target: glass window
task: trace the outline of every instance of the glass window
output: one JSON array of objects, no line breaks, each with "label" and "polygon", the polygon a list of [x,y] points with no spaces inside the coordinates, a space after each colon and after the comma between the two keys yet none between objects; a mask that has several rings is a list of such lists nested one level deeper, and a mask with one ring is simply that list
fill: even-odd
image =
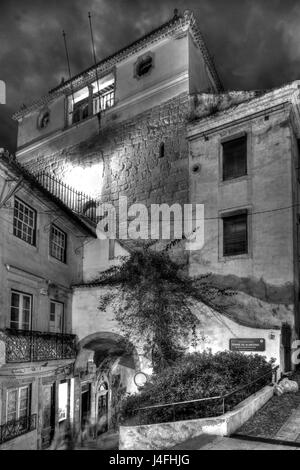
[{"label": "glass window", "polygon": [[7,389],[7,406],[6,421],[8,422],[17,420],[29,416],[30,412],[30,402],[31,386],[29,385],[23,387],[11,389]]},{"label": "glass window", "polygon": [[61,333],[63,332],[64,314],[64,304],[60,302],[52,301],[50,301],[50,322],[49,320],[50,327],[50,331],[52,332]]},{"label": "glass window", "polygon": [[36,237],[36,211],[23,202],[17,198],[15,198],[14,205],[13,231],[14,235],[32,245],[35,245]]},{"label": "glass window", "polygon": [[67,237],[65,233],[56,226],[52,224],[50,234],[50,255],[55,258],[62,262],[66,263],[66,245]]},{"label": "glass window", "polygon": [[223,219],[223,255],[226,256],[245,254],[248,252],[247,219],[247,213],[246,213],[225,217]]},{"label": "glass window", "polygon": [[15,291],[11,291],[11,319],[10,324],[11,328],[17,329],[28,330],[30,329],[31,317],[32,303],[32,299],[31,295],[22,293]]},{"label": "glass window", "polygon": [[227,180],[232,179],[243,176],[247,174],[247,140],[246,136],[245,136],[226,142],[222,143],[223,151],[223,180]]}]

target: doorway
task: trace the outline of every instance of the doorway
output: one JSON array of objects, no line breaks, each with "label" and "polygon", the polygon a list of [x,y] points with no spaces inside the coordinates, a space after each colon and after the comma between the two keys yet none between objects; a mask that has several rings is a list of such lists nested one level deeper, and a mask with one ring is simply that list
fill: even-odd
[{"label": "doorway", "polygon": [[98,392],[98,401],[97,406],[98,406],[97,429],[97,435],[99,435],[107,431],[108,429],[108,387],[107,383],[103,382],[99,385]]},{"label": "doorway", "polygon": [[90,419],[91,396],[91,384],[89,383],[83,383],[81,386],[81,430],[83,431],[88,426]]},{"label": "doorway", "polygon": [[41,444],[42,449],[46,449],[50,446],[54,436],[55,428],[55,383],[43,385],[43,402],[42,421]]}]

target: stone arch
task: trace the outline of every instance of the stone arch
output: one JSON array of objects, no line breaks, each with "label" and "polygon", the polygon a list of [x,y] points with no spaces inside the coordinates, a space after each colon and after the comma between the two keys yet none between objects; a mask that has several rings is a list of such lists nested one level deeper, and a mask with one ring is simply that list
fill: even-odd
[{"label": "stone arch", "polygon": [[[141,362],[135,346],[119,334],[112,332],[108,332],[98,331],[81,339],[78,344],[79,348],[75,364],[74,371],[79,380],[79,390],[82,391],[84,386],[89,382],[91,403],[90,410],[90,417],[89,421],[92,426],[94,436],[105,432],[110,429],[114,429],[118,424],[120,405],[123,397],[128,393],[135,393],[137,390],[134,380],[135,374],[141,370]],[[107,390],[102,390],[98,386],[102,383],[107,384]],[[80,416],[84,416],[81,411]]]},{"label": "stone arch", "polygon": [[136,347],[129,341],[119,334],[112,332],[103,332],[99,331],[89,335],[81,339],[78,344],[79,352],[75,363],[75,367],[82,363],[82,359],[86,360],[91,359],[92,354],[94,353],[94,362],[98,367],[107,355],[118,357],[128,358],[132,356],[134,368],[139,371],[141,367],[139,356]]}]

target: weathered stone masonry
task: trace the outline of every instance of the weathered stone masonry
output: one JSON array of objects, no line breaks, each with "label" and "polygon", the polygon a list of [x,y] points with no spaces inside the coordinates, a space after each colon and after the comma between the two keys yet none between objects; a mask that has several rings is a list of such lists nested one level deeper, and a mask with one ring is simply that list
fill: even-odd
[{"label": "weathered stone masonry", "polygon": [[[105,126],[101,129],[99,134],[92,135],[89,139],[47,155],[40,155],[31,159],[27,165],[33,172],[48,171],[63,179],[70,168],[76,166],[87,167],[97,163],[103,162],[103,174],[99,176],[99,186],[95,195],[103,202],[114,202],[122,195],[127,196],[129,204],[135,202],[143,203],[148,206],[152,203],[185,203],[188,199],[188,149],[186,139],[186,122],[188,118],[190,108],[188,95],[184,93],[177,97],[138,115],[134,118],[114,125]],[[160,155],[160,145],[164,143],[164,155]]]}]

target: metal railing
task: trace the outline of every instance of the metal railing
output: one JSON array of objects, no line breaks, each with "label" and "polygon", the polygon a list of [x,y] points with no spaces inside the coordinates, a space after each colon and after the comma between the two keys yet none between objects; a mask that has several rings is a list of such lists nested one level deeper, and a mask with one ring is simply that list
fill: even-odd
[{"label": "metal railing", "polygon": [[[219,416],[229,411],[242,401],[268,384],[277,382],[277,372],[280,366],[276,366],[270,371],[260,376],[248,383],[228,393],[221,395],[184,401],[153,405],[137,408],[133,411],[139,424],[149,424],[161,422],[185,420]],[[157,418],[155,418],[155,411],[157,411]],[[178,406],[181,409],[178,411]]]},{"label": "metal railing", "polygon": [[65,204],[66,206],[74,212],[80,215],[84,215],[90,219],[94,222],[96,222],[96,208],[97,204],[96,200],[92,198],[87,194],[76,190],[51,174],[46,172],[40,172],[33,175],[41,185],[55,197]]},{"label": "metal railing", "polygon": [[34,415],[25,416],[16,420],[10,421],[0,426],[0,444],[15,438],[19,436],[34,430],[36,429],[36,414],[32,414]]},{"label": "metal railing", "polygon": [[76,357],[76,335],[25,330],[5,329],[6,363],[27,362],[34,362],[46,360],[68,359],[72,359]]}]

